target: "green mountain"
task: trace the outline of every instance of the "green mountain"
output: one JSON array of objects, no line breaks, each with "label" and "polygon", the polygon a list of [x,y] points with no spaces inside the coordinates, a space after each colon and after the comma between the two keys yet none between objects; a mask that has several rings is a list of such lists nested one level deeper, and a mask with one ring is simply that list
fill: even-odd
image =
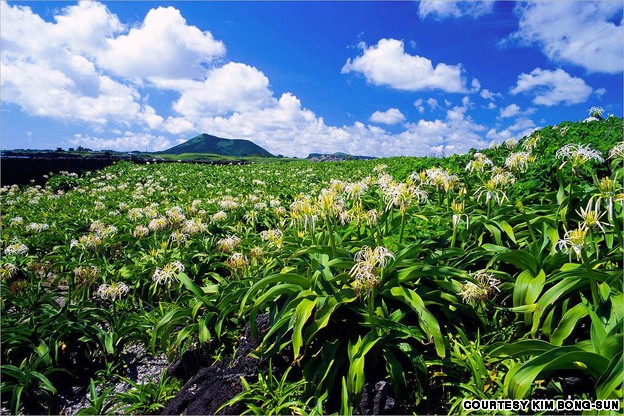
[{"label": "green mountain", "polygon": [[225,139],[203,133],[179,145],[173,147],[159,153],[170,154],[197,153],[215,154],[219,155],[240,157],[249,156],[274,157],[268,151],[248,140],[238,139]]}]

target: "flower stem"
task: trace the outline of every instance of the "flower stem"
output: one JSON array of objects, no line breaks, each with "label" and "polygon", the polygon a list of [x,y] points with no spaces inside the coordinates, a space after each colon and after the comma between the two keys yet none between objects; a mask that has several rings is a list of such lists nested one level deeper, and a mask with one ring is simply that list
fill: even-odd
[{"label": "flower stem", "polygon": [[598,290],[597,283],[593,275],[593,269],[585,252],[586,251],[581,251],[581,255],[584,266],[585,265],[588,275],[590,287],[594,309],[597,309],[599,304]]},{"label": "flower stem", "polygon": [[334,233],[332,224],[330,216],[326,216],[326,221],[328,229],[329,235],[330,245],[332,250],[332,254],[335,259],[337,256],[337,252]]},{"label": "flower stem", "polygon": [[404,231],[405,225],[405,215],[406,214],[402,213],[401,222],[400,234],[399,239],[399,245],[401,245],[403,240]]}]

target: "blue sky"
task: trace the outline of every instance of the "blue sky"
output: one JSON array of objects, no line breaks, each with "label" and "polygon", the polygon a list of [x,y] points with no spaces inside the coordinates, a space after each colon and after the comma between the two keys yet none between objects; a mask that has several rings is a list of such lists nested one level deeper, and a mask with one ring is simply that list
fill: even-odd
[{"label": "blue sky", "polygon": [[589,107],[601,106],[606,114],[622,117],[624,54],[622,1],[547,1],[533,2],[485,1],[357,2],[146,2],[1,2],[0,43],[1,145],[3,149],[74,147],[123,150],[163,150],[203,132],[223,137],[250,139],[275,154],[304,157],[310,152],[342,152],[373,156],[457,154],[511,138],[520,138],[541,126],[586,119]]}]

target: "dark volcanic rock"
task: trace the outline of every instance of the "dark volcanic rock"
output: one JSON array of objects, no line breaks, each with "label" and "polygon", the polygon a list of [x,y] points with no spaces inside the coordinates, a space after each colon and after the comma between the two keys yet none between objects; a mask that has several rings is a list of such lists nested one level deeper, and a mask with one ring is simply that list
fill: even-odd
[{"label": "dark volcanic rock", "polygon": [[[249,324],[244,328],[237,351],[233,359],[221,361],[213,365],[201,368],[185,385],[182,389],[167,405],[162,414],[174,414],[197,415],[215,414],[222,404],[234,397],[243,390],[240,378],[255,379],[257,374],[265,371],[268,367],[268,361],[255,359],[249,355],[260,343],[262,336],[268,328],[269,321],[267,315],[262,315],[257,318],[256,322],[259,332],[258,339],[254,338]],[[190,355],[176,363],[169,369],[169,374],[187,375],[192,370],[193,366],[189,361],[194,357]],[[246,409],[239,406],[233,406],[221,410],[220,414],[239,414]]]},{"label": "dark volcanic rock", "polygon": [[366,383],[363,388],[361,400],[357,410],[359,414],[368,415],[396,414],[395,401],[391,396],[391,390],[389,384],[384,381],[380,381],[374,384],[372,383]]}]

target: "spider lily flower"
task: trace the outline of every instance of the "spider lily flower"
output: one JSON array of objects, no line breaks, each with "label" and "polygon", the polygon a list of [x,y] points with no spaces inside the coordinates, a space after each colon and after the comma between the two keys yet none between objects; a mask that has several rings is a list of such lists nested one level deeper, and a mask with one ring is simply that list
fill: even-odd
[{"label": "spider lily flower", "polygon": [[31,232],[38,233],[49,229],[49,225],[45,223],[34,223],[34,222],[29,224],[25,227],[26,231]]},{"label": "spider lily flower", "polygon": [[479,200],[485,195],[485,202],[487,203],[491,200],[493,200],[500,204],[505,200],[508,199],[505,193],[501,190],[497,188],[498,184],[492,179],[490,179],[483,185],[477,188],[475,195],[476,199]]},{"label": "spider lily flower", "polygon": [[402,182],[396,185],[387,187],[384,193],[384,198],[387,203],[386,210],[390,210],[393,205],[399,208],[403,216],[407,210],[415,199],[418,203],[423,203],[427,201],[429,195],[424,191]]},{"label": "spider lily flower", "polygon": [[260,237],[262,241],[268,241],[270,245],[274,246],[279,249],[281,249],[283,242],[283,232],[278,229],[271,229],[260,232]]},{"label": "spider lily flower", "polygon": [[321,190],[318,201],[321,209],[326,215],[333,216],[339,216],[344,209],[344,201],[338,197],[337,191],[331,188]]},{"label": "spider lily flower", "polygon": [[17,266],[12,263],[7,262],[0,266],[0,279],[3,281],[7,280],[15,276],[19,270]]},{"label": "spider lily flower", "polygon": [[466,170],[472,173],[476,170],[482,174],[486,168],[493,166],[493,162],[482,153],[478,152],[474,154],[474,160],[470,161],[466,166]]},{"label": "spider lily flower", "polygon": [[562,160],[563,162],[560,169],[568,162],[572,165],[573,170],[580,166],[584,165],[589,162],[596,162],[600,163],[604,162],[600,152],[591,148],[587,145],[568,144],[557,150],[556,157]]},{"label": "spider lily flower", "polygon": [[175,206],[165,212],[168,220],[171,224],[178,224],[180,223],[186,219],[184,214],[181,208],[177,206]]},{"label": "spider lily flower", "polygon": [[290,206],[290,215],[293,224],[302,223],[306,232],[309,225],[313,230],[318,219],[319,213],[317,207],[312,202],[312,198],[308,195],[301,195],[296,198]]},{"label": "spider lily flower", "polygon": [[394,259],[394,255],[386,248],[382,246],[378,246],[373,249],[365,245],[362,249],[355,254],[355,263],[349,273],[354,280],[354,288],[359,294],[365,291],[368,293],[375,287],[379,286],[380,282],[379,272],[386,266],[389,258]]},{"label": "spider lily flower", "polygon": [[194,218],[185,221],[182,228],[183,233],[191,235],[205,232],[207,229],[207,225],[202,222],[201,218]]},{"label": "spider lily flower", "polygon": [[137,225],[133,231],[133,236],[136,238],[140,238],[144,237],[148,235],[150,231],[149,228],[146,227],[141,225]]},{"label": "spider lily flower", "polygon": [[580,224],[581,228],[591,229],[592,227],[599,228],[605,234],[605,228],[604,230],[603,225],[600,221],[600,218],[605,214],[599,212],[599,205],[592,209],[592,201],[590,200],[585,208],[586,209],[581,208],[575,212],[584,220]]},{"label": "spider lily flower", "polygon": [[603,177],[600,181],[598,185],[598,193],[594,194],[591,199],[597,198],[596,205],[599,205],[601,201],[604,201],[608,213],[608,217],[611,222],[613,219],[613,210],[615,201],[621,203],[624,199],[624,194],[620,190],[619,184],[615,181],[607,177]]},{"label": "spider lily flower", "polygon": [[162,269],[157,267],[151,279],[158,285],[169,285],[174,279],[177,274],[183,272],[185,269],[184,265],[179,261],[175,261],[172,263],[166,264]]},{"label": "spider lily flower", "polygon": [[572,230],[566,232],[563,239],[558,241],[555,247],[555,249],[565,253],[569,253],[571,258],[572,253],[570,249],[576,254],[577,258],[581,258],[581,254],[583,249],[586,245],[585,241],[588,233],[588,229],[583,227],[579,227],[578,229]]},{"label": "spider lily flower", "polygon": [[225,221],[227,218],[227,213],[223,211],[220,211],[212,215],[212,221],[216,223]]},{"label": "spider lily flower", "polygon": [[496,186],[500,186],[502,187],[512,185],[516,182],[516,179],[512,173],[504,170],[501,170],[501,171],[492,176],[491,180],[495,183]]},{"label": "spider lily flower", "polygon": [[506,167],[513,171],[525,172],[528,168],[531,162],[535,160],[534,156],[527,152],[516,152],[510,154],[507,158],[505,162]]},{"label": "spider lily flower", "polygon": [[468,215],[464,213],[465,206],[465,202],[456,202],[454,199],[451,204],[451,209],[453,213],[452,220],[453,228],[456,228],[461,220],[462,216],[466,218],[466,228],[470,227],[469,226],[469,219]]},{"label": "spider lily flower", "polygon": [[620,142],[611,149],[610,148],[609,154],[609,158],[612,159],[619,158],[623,158],[624,156],[624,142]]},{"label": "spider lily flower", "polygon": [[524,142],[523,143],[523,148],[528,152],[532,151],[536,146],[542,137],[538,134],[537,135],[526,138]]},{"label": "spider lily flower", "polygon": [[594,106],[588,110],[588,112],[589,116],[595,118],[599,120],[603,118],[604,109],[600,107]]},{"label": "spider lily flower", "polygon": [[231,235],[227,237],[220,239],[216,244],[218,250],[224,253],[232,253],[235,248],[241,243],[241,239],[235,235]]},{"label": "spider lily flower", "polygon": [[149,222],[148,227],[150,231],[157,231],[166,229],[169,225],[169,221],[164,217],[159,217],[154,219]]},{"label": "spider lily flower", "polygon": [[113,301],[117,299],[120,299],[124,296],[129,292],[129,287],[125,283],[121,282],[114,282],[110,284],[102,284],[98,289],[96,293],[100,298],[105,299],[109,299]]},{"label": "spider lily flower", "polygon": [[500,284],[500,280],[494,278],[494,274],[486,270],[480,270],[470,274],[474,282],[469,281],[461,285],[461,291],[458,293],[462,298],[465,303],[475,304],[475,302],[482,301],[489,299],[492,294],[496,292],[500,292],[498,285]]},{"label": "spider lily flower", "polygon": [[368,186],[366,183],[359,181],[361,182],[350,183],[345,186],[345,191],[347,195],[351,200],[356,201],[360,201],[362,196],[368,191]]},{"label": "spider lily flower", "polygon": [[233,253],[226,261],[226,263],[233,271],[242,270],[246,268],[249,264],[249,263],[246,257],[241,253]]},{"label": "spider lily flower", "polygon": [[516,139],[512,138],[505,140],[504,144],[507,149],[511,151],[512,150],[516,148],[518,144],[518,142]]}]

